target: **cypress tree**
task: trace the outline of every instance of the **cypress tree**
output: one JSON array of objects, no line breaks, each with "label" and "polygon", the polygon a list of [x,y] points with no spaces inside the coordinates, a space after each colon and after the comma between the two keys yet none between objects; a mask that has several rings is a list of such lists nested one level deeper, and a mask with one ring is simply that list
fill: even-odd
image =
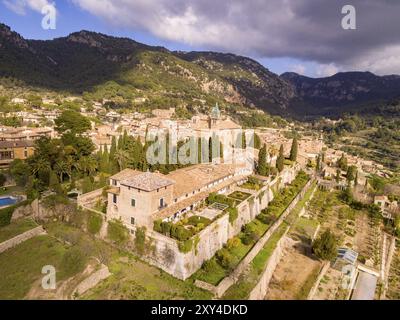
[{"label": "cypress tree", "polygon": [[279,155],[277,159],[276,166],[279,172],[282,172],[284,168],[284,149],[282,144],[279,151]]},{"label": "cypress tree", "polygon": [[320,155],[318,155],[316,161],[316,171],[319,172],[321,168],[321,160]]},{"label": "cypress tree", "polygon": [[292,142],[292,144],[290,154],[290,160],[293,161],[297,161],[298,147],[298,143],[297,136],[295,136]]},{"label": "cypress tree", "polygon": [[109,173],[110,166],[109,165],[109,155],[107,146],[104,146],[104,151],[101,158],[100,167],[100,171],[105,173]]},{"label": "cypress tree", "polygon": [[266,144],[264,144],[259,153],[258,162],[257,172],[259,175],[266,176],[267,174],[267,162],[266,164],[267,156],[267,151]]},{"label": "cypress tree", "polygon": [[256,149],[260,149],[262,147],[261,144],[261,140],[259,136],[255,133],[254,134],[254,148]]},{"label": "cypress tree", "polygon": [[335,179],[338,184],[340,181],[341,170],[339,169],[337,169],[336,174],[336,175]]},{"label": "cypress tree", "polygon": [[119,150],[123,149],[124,145],[123,144],[123,136],[119,136],[118,140],[117,149]]},{"label": "cypress tree", "polygon": [[116,137],[114,136],[113,135],[112,139],[110,151],[110,158],[113,159],[116,151],[117,150],[117,146]]}]

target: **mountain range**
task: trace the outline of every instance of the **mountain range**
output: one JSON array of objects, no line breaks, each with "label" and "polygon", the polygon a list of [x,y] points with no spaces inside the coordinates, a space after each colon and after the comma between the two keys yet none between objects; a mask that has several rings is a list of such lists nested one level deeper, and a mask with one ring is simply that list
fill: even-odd
[{"label": "mountain range", "polygon": [[0,24],[0,81],[42,90],[67,92],[74,94],[86,93],[97,98],[120,96],[127,99],[144,96],[158,104],[182,104],[187,106],[202,101],[209,103],[218,102],[227,105],[238,105],[259,108],[273,114],[288,115],[298,117],[335,116],[369,106],[386,102],[400,97],[400,75],[378,76],[368,72],[346,72],[323,78],[310,78],[294,73],[275,74],[253,59],[228,53],[206,52],[175,52],[162,47],[148,46],[127,38],[117,38],[94,32],[84,31],[73,33],[68,36],[45,41],[37,40],[27,40],[4,24]]}]

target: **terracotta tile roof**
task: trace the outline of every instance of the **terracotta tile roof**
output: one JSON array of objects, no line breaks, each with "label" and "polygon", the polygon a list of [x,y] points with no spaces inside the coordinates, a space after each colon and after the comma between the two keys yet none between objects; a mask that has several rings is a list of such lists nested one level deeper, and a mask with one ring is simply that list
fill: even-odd
[{"label": "terracotta tile roof", "polygon": [[229,179],[219,184],[214,187],[194,195],[167,207],[164,209],[156,213],[152,216],[154,220],[167,218],[199,201],[206,199],[210,193],[218,191],[232,184],[242,180],[247,177],[243,175],[240,175]]},{"label": "terracotta tile roof", "polygon": [[125,186],[131,187],[150,192],[151,191],[165,187],[176,183],[174,181],[166,178],[160,174],[153,173],[149,172],[144,173],[140,174],[121,181],[120,183]]},{"label": "terracotta tile roof", "polygon": [[199,165],[191,166],[187,168],[180,169],[169,173],[166,177],[175,181],[174,190],[173,194],[174,198],[178,198],[186,194],[189,194],[208,185],[209,184],[230,176],[231,175],[235,174],[237,169],[241,167],[240,165],[236,164],[219,164],[215,165],[205,164],[201,164]]},{"label": "terracotta tile roof", "polygon": [[16,148],[33,147],[34,145],[34,141],[30,140],[25,140],[27,141],[0,141],[0,147],[1,149],[6,148]]},{"label": "terracotta tile roof", "polygon": [[110,179],[116,180],[119,181],[127,179],[143,173],[139,171],[131,169],[124,169],[124,170],[110,177]]}]

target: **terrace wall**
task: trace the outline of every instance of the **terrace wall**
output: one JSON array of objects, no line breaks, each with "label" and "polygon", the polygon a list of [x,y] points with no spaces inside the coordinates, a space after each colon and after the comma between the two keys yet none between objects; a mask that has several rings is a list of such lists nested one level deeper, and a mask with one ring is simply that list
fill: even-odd
[{"label": "terrace wall", "polygon": [[44,230],[41,225],[37,227],[32,229],[14,237],[1,243],[0,244],[0,253],[1,253],[16,246],[21,243],[30,239],[36,236],[44,233]]},{"label": "terrace wall", "polygon": [[291,239],[284,236],[279,240],[275,249],[269,259],[266,267],[259,281],[255,287],[254,287],[249,296],[249,300],[264,300],[267,292],[270,281],[274,272],[284,253],[285,249],[289,247],[292,243]]}]

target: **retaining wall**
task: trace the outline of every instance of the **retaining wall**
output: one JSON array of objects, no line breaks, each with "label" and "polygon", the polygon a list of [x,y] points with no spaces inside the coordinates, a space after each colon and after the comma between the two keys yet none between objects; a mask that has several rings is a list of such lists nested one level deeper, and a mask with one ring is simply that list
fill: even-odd
[{"label": "retaining wall", "polygon": [[45,232],[41,225],[35,228],[25,232],[15,237],[0,243],[0,253],[1,253],[16,246],[21,243],[30,239]]}]

